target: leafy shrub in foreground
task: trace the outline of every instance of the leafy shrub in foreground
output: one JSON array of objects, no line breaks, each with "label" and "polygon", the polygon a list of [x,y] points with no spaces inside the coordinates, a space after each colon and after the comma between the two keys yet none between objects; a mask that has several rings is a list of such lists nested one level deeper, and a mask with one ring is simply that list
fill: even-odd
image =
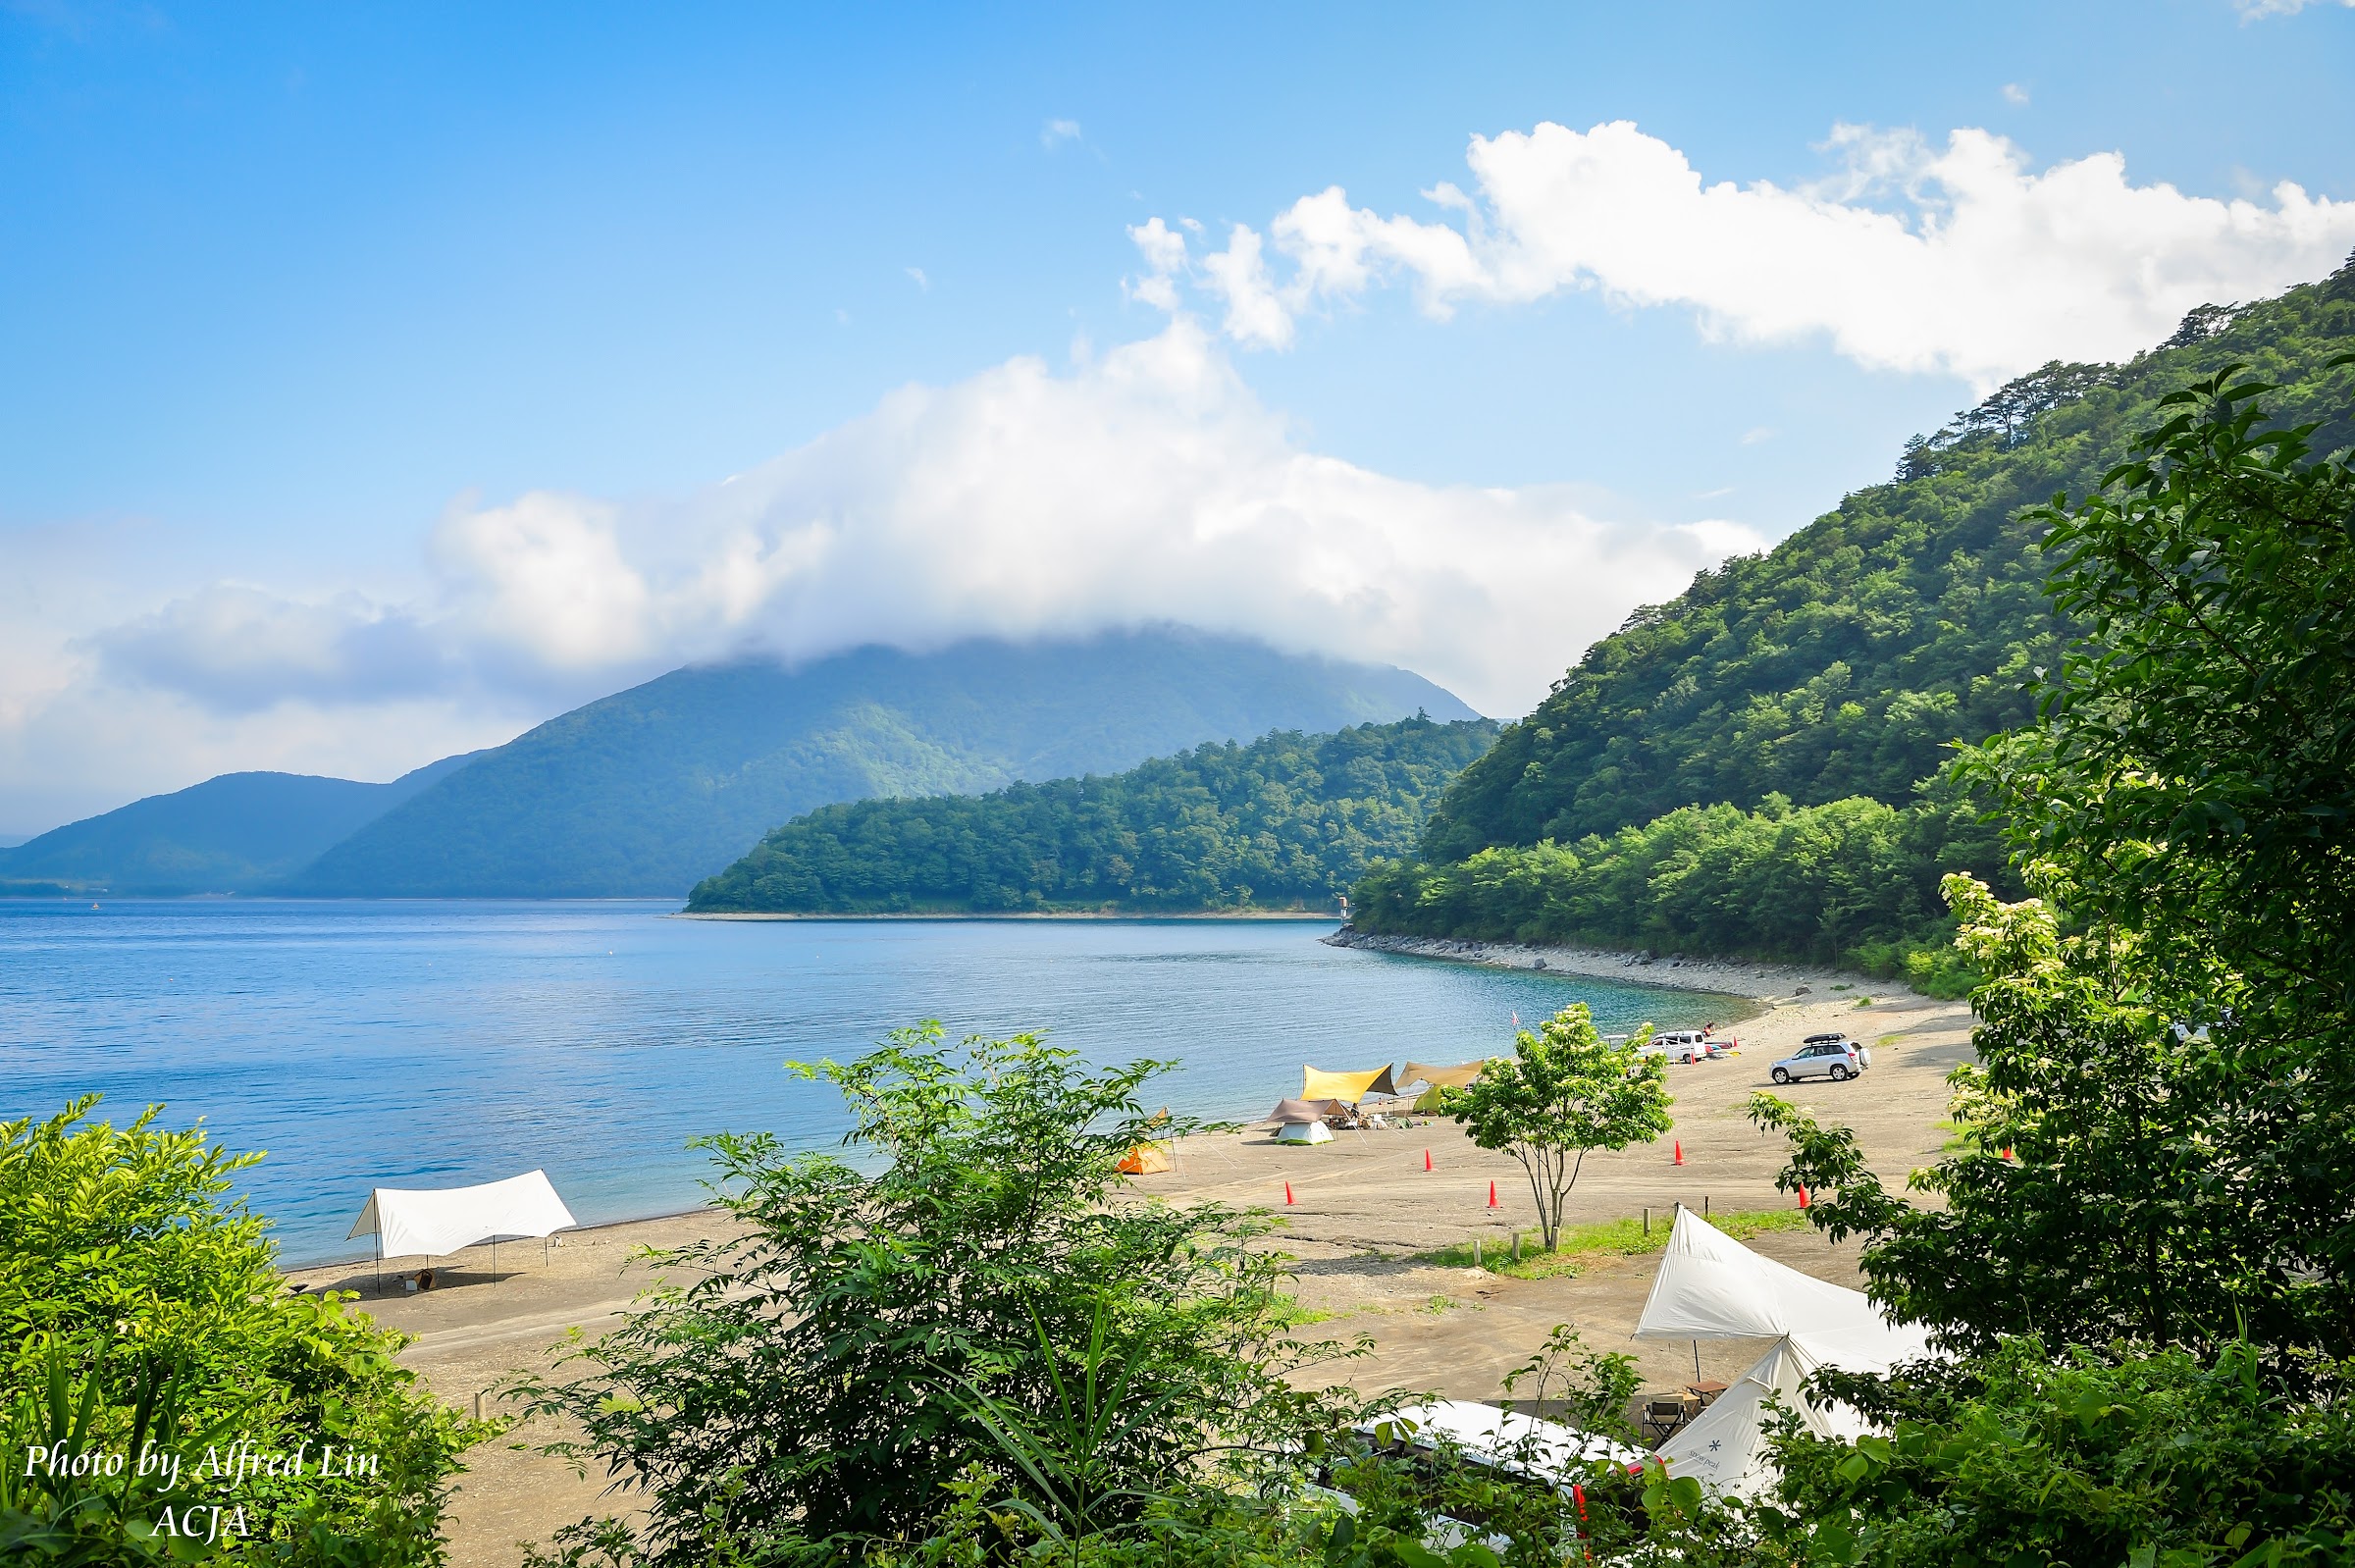
[{"label": "leafy shrub in foreground", "polygon": [[2239,1342],[2204,1359],[2182,1350],[2048,1351],[2042,1341],[2023,1337],[1945,1377],[1929,1372],[1902,1399],[1908,1410],[1887,1434],[1843,1443],[1795,1433],[1777,1444],[1785,1475],[1777,1503],[1758,1512],[1762,1556],[1783,1561],[1870,1565],[1874,1568],[1962,1568],[2021,1562],[2153,1566],[2355,1562],[2355,1407],[2344,1398],[2352,1366],[2320,1370],[2340,1398],[2285,1400],[2261,1373],[2257,1351]]},{"label": "leafy shrub in foreground", "polygon": [[[205,1443],[246,1441],[262,1452],[322,1445],[375,1456],[374,1474],[253,1475],[207,1495],[244,1508],[243,1556],[277,1561],[427,1564],[443,1560],[439,1530],[445,1493],[465,1447],[485,1431],[437,1404],[392,1357],[402,1342],[329,1295],[288,1295],[262,1219],[224,1199],[236,1172],[260,1157],[225,1152],[199,1131],[159,1131],[153,1107],[125,1128],[87,1121],[94,1095],[46,1120],[0,1124],[0,1409],[10,1420],[10,1451],[0,1458],[22,1480],[29,1457],[22,1448],[52,1423],[59,1378],[90,1404],[83,1435],[90,1444],[123,1448],[138,1423],[143,1394],[168,1380],[174,1420],[154,1440],[183,1447],[183,1474],[200,1464]],[[12,1506],[25,1550],[53,1505],[29,1489]]]},{"label": "leafy shrub in foreground", "polygon": [[1178,1208],[1129,1196],[1116,1163],[1136,1142],[1181,1134],[1192,1124],[1147,1116],[1137,1094],[1157,1063],[1096,1072],[1031,1034],[945,1049],[938,1024],[901,1031],[861,1061],[798,1069],[840,1089],[856,1117],[848,1141],[882,1157],[872,1176],[828,1153],[790,1154],[769,1134],[714,1136],[722,1203],[744,1225],[741,1234],[690,1245],[664,1260],[694,1282],[663,1285],[623,1326],[574,1353],[584,1376],[520,1382],[527,1405],[578,1420],[586,1437],[559,1451],[600,1459],[619,1484],[648,1492],[645,1561],[660,1565],[702,1563],[722,1547],[759,1558],[918,1542],[938,1529],[956,1479],[976,1461],[1004,1464],[1007,1509],[1019,1500],[1042,1517],[1069,1517],[1073,1496],[1005,1460],[1005,1435],[1073,1425],[1072,1389],[1116,1367],[1125,1405],[1153,1419],[1087,1422],[1094,1437],[1062,1470],[1082,1477],[1089,1523],[1117,1530],[1149,1511],[1151,1498],[1204,1479],[1249,1480],[1258,1465],[1342,1421],[1345,1391],[1316,1396],[1292,1389],[1286,1372],[1338,1350],[1290,1340],[1282,1258],[1258,1246],[1269,1222],[1208,1203]]}]

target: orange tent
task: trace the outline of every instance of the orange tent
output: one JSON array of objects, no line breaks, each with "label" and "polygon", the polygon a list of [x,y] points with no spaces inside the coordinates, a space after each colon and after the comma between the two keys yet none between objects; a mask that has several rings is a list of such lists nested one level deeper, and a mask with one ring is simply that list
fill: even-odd
[{"label": "orange tent", "polygon": [[1169,1144],[1147,1142],[1131,1146],[1118,1163],[1117,1169],[1125,1175],[1135,1176],[1172,1173],[1175,1169],[1174,1155]]}]

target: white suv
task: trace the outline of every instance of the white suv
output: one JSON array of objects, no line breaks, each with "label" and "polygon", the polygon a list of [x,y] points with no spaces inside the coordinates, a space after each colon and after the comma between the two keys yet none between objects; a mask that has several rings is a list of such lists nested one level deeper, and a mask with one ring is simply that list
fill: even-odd
[{"label": "white suv", "polygon": [[1787,1084],[1795,1079],[1822,1075],[1841,1082],[1858,1075],[1870,1063],[1869,1053],[1856,1041],[1843,1037],[1811,1040],[1797,1053],[1773,1064],[1769,1074],[1776,1084]]}]

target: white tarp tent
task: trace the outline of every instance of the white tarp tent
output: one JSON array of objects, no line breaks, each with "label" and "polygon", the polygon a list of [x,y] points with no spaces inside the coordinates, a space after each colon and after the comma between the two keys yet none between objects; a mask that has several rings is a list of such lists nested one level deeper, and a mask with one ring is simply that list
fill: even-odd
[{"label": "white tarp tent", "polygon": [[1393,1417],[1378,1418],[1357,1430],[1377,1433],[1385,1422],[1395,1420],[1414,1430],[1397,1434],[1415,1445],[1435,1450],[1450,1441],[1478,1462],[1559,1484],[1582,1479],[1588,1467],[1603,1463],[1622,1469],[1641,1469],[1648,1456],[1629,1445],[1529,1414],[1467,1401],[1439,1400],[1400,1408]]},{"label": "white tarp tent", "polygon": [[1897,1334],[1910,1346],[1921,1343],[1921,1331],[1894,1327],[1861,1292],[1828,1283],[1764,1257],[1723,1233],[1688,1208],[1680,1207],[1648,1299],[1639,1320],[1635,1337],[1682,1339],[1821,1335],[1865,1346]]},{"label": "white tarp tent", "polygon": [[486,1240],[543,1237],[578,1224],[542,1170],[536,1170],[515,1177],[472,1186],[444,1189],[375,1188],[347,1235],[377,1233],[379,1257],[443,1256]]},{"label": "white tarp tent", "polygon": [[1799,1415],[1804,1427],[1825,1437],[1856,1437],[1868,1429],[1854,1410],[1808,1399],[1800,1385],[1820,1367],[1877,1373],[1931,1353],[1927,1329],[1892,1323],[1860,1292],[1830,1284],[1762,1257],[1681,1207],[1635,1336],[1650,1338],[1774,1338],[1775,1345],[1708,1407],[1656,1450],[1674,1474],[1688,1474],[1735,1494],[1752,1495],[1774,1479],[1761,1432],[1770,1393]]},{"label": "white tarp tent", "polygon": [[1776,1477],[1764,1437],[1769,1395],[1778,1395],[1783,1406],[1797,1413],[1803,1429],[1823,1437],[1848,1437],[1861,1435],[1867,1427],[1845,1406],[1807,1399],[1801,1385],[1822,1364],[1807,1357],[1797,1341],[1784,1337],[1696,1418],[1679,1430],[1655,1451],[1674,1476],[1690,1475],[1710,1488],[1733,1495],[1752,1496],[1771,1486]]}]

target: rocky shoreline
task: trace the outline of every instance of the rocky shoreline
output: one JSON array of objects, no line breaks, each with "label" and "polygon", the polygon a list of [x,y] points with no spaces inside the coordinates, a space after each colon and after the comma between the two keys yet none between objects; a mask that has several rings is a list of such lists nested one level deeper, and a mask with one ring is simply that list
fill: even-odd
[{"label": "rocky shoreline", "polygon": [[1369,933],[1346,924],[1321,941],[1332,946],[1508,968],[1539,969],[1603,979],[1741,997],[1771,1007],[1825,998],[1824,993],[1853,991],[1867,996],[1911,995],[1901,981],[1875,979],[1839,970],[1734,960],[1703,959],[1566,946]]}]

